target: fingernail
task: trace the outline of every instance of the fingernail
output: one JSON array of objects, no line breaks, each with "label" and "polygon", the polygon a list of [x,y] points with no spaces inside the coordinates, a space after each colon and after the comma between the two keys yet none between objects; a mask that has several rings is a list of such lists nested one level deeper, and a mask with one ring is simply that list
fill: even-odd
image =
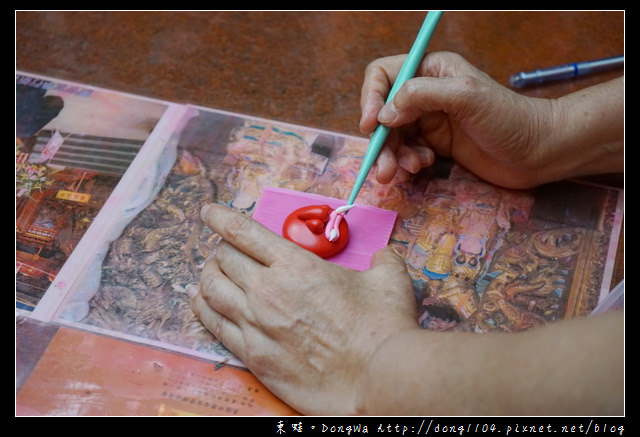
[{"label": "fingernail", "polygon": [[423,166],[429,166],[433,163],[434,159],[434,153],[430,148],[422,147],[417,147],[416,150],[418,154],[420,160],[420,164]]},{"label": "fingernail", "polygon": [[420,170],[419,163],[417,162],[409,156],[404,155],[406,156],[402,156],[398,159],[398,163],[400,167],[413,174],[417,173]]},{"label": "fingernail", "polygon": [[378,119],[380,123],[387,124],[393,122],[396,118],[398,114],[392,102],[384,106],[381,110],[378,115]]}]

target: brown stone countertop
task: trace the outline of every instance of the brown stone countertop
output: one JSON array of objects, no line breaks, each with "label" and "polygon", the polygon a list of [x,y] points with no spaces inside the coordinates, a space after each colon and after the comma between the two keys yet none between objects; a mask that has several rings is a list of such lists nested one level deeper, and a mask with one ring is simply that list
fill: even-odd
[{"label": "brown stone countertop", "polygon": [[[194,104],[350,134],[358,135],[360,89],[366,64],[382,56],[404,53],[409,51],[426,11],[187,11],[104,11],[64,12],[16,11],[16,69],[174,102]],[[625,12],[497,11],[478,12],[450,11],[444,13],[428,49],[456,51],[506,86],[510,74],[545,67],[624,54]],[[520,92],[539,97],[554,97],[621,75],[621,70],[549,84]],[[617,283],[624,275],[621,243],[614,279]]]}]

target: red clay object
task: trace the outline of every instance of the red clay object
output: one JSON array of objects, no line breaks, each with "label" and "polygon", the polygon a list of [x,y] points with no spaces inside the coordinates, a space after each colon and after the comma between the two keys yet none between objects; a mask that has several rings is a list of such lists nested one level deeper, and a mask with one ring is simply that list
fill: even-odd
[{"label": "red clay object", "polygon": [[297,209],[287,216],[284,222],[282,231],[283,237],[314,253],[323,258],[328,258],[339,253],[347,246],[349,238],[349,229],[346,220],[341,220],[339,227],[339,238],[333,242],[329,241],[325,235],[325,228],[329,219],[329,216],[333,209],[327,205],[311,205]]}]

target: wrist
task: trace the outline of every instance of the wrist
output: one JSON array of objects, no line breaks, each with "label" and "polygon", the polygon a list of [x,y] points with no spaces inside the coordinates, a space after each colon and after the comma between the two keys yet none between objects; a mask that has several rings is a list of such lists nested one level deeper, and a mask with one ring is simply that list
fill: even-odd
[{"label": "wrist", "polygon": [[[442,383],[441,377],[449,380],[442,370],[442,362],[450,363],[448,349],[452,346],[445,344],[451,336],[438,332],[432,332],[419,328],[399,332],[389,337],[376,351],[364,369],[360,381],[357,414],[374,416],[381,415],[420,415],[427,411],[440,412],[446,411],[451,398],[445,397],[441,391]],[[465,368],[463,364],[457,367]]]},{"label": "wrist", "polygon": [[537,179],[539,184],[565,179],[596,174],[623,172],[624,137],[623,130],[623,98],[622,82],[612,81],[548,101],[548,110],[543,112],[539,126],[540,136],[537,147],[538,165]]},{"label": "wrist", "polygon": [[398,345],[402,343],[403,333],[398,333],[387,338],[374,352],[364,368],[357,387],[356,414],[372,416],[393,414],[390,410],[392,406],[405,405],[405,401],[398,402],[394,397],[399,395],[401,390],[398,384],[409,379],[403,372],[403,376],[398,376],[397,365],[406,359],[403,353],[398,354]]}]

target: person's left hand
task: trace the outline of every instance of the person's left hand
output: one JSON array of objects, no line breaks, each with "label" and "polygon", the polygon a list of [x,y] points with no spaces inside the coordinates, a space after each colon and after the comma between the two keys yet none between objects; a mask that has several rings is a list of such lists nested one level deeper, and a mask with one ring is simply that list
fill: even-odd
[{"label": "person's left hand", "polygon": [[306,414],[335,415],[357,414],[361,406],[368,363],[380,347],[397,333],[418,329],[416,304],[410,279],[403,260],[388,247],[374,254],[370,271],[358,272],[327,261],[279,236],[243,214],[213,203],[202,208],[203,222],[224,239],[214,255],[203,268],[199,293],[192,293],[192,308],[207,329],[244,363],[266,387],[299,412]]}]

